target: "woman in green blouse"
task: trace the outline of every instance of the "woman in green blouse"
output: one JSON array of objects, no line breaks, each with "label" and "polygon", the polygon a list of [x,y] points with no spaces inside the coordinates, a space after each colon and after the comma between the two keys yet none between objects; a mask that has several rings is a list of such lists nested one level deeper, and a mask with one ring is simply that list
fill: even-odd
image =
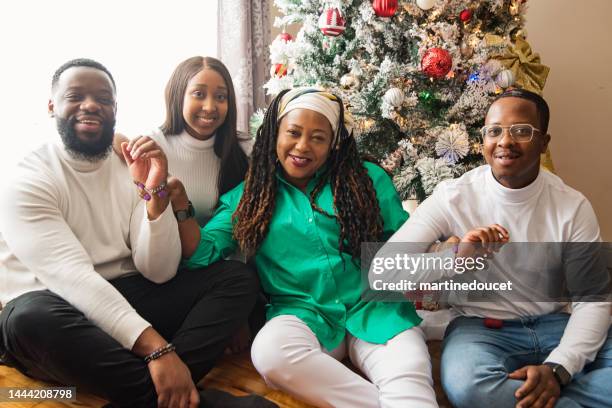
[{"label": "woman in green blouse", "polygon": [[[186,268],[200,268],[222,259],[239,248],[255,261],[263,289],[271,298],[266,312],[268,321],[255,338],[251,352],[254,365],[268,383],[317,406],[352,407],[436,407],[429,357],[418,317],[411,302],[369,302],[362,300],[362,284],[360,268],[360,246],[362,242],[387,240],[408,218],[388,175],[379,166],[360,160],[355,141],[344,124],[344,112],[341,100],[332,94],[314,89],[296,89],[282,92],[273,101],[258,132],[245,182],[221,197],[219,207],[213,217],[201,230],[193,220],[179,222]],[[188,208],[188,198],[180,186],[171,193],[174,210]],[[355,373],[339,362],[346,354],[370,381]]]}]

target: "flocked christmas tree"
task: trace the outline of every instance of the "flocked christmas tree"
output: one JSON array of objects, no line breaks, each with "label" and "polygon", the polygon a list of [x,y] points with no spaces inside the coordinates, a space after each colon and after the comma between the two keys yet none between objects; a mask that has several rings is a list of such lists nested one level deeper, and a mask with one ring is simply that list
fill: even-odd
[{"label": "flocked christmas tree", "polygon": [[480,152],[480,132],[487,107],[494,97],[508,87],[515,85],[541,93],[548,72],[523,39],[524,29],[525,0],[275,0],[275,4],[283,15],[274,22],[277,27],[298,23],[302,25],[295,40],[287,33],[280,34],[271,45],[272,78],[265,86],[271,95],[295,86],[314,85],[329,89],[341,96],[353,119],[353,129],[362,153],[373,157],[394,175],[394,182],[403,199],[414,198],[424,200],[441,180],[458,176],[482,163]]}]

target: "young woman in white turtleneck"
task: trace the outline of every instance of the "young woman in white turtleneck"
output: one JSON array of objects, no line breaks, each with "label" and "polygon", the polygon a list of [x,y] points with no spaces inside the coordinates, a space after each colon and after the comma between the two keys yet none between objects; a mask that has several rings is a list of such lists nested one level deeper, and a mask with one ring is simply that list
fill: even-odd
[{"label": "young woman in white turtleneck", "polygon": [[[166,86],[165,93],[166,119],[159,129],[147,136],[139,136],[129,141],[128,149],[134,154],[137,149],[142,156],[156,144],[160,146],[167,156],[169,174],[179,179],[183,184],[195,211],[195,218],[203,227],[213,214],[220,196],[242,182],[245,176],[253,141],[250,137],[239,137],[236,127],[237,118],[235,93],[231,77],[225,65],[215,58],[196,56],[181,62],[175,69]],[[248,345],[248,335],[243,333],[232,341],[231,347],[232,351],[239,351]],[[120,146],[127,138],[120,134],[115,134],[114,147]],[[175,212],[186,208],[173,208]]]},{"label": "young woman in white turtleneck", "polygon": [[[203,226],[212,215],[216,206],[218,197],[240,183],[244,178],[248,165],[247,159],[253,144],[252,139],[245,137],[239,137],[236,128],[236,98],[230,74],[222,62],[214,58],[196,56],[181,62],[174,71],[166,86],[165,93],[166,119],[160,128],[148,136],[142,136],[132,139],[128,147],[146,152],[153,143],[157,143],[168,157],[169,173],[182,181],[195,210],[195,216],[199,224]],[[116,144],[126,139],[118,136]]]}]

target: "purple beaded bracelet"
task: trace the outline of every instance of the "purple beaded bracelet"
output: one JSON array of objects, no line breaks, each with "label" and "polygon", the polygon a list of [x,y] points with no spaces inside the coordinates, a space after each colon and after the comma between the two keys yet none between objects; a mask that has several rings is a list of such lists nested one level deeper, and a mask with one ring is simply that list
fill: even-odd
[{"label": "purple beaded bracelet", "polygon": [[147,201],[151,200],[152,196],[156,194],[159,198],[163,198],[167,197],[168,193],[165,189],[167,186],[167,182],[163,182],[158,186],[152,189],[147,189],[144,184],[137,181],[134,182],[140,190],[145,192],[141,195],[144,200]]}]

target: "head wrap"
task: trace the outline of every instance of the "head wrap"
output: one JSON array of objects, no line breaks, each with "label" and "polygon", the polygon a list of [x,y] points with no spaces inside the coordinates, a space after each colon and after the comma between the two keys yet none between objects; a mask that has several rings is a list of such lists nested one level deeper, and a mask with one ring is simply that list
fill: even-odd
[{"label": "head wrap", "polygon": [[277,117],[279,122],[285,114],[293,110],[298,109],[308,109],[319,113],[327,118],[332,128],[334,138],[337,133],[340,113],[340,106],[338,102],[338,98],[334,95],[330,93],[313,88],[295,88],[286,93],[282,98],[280,103]]}]

